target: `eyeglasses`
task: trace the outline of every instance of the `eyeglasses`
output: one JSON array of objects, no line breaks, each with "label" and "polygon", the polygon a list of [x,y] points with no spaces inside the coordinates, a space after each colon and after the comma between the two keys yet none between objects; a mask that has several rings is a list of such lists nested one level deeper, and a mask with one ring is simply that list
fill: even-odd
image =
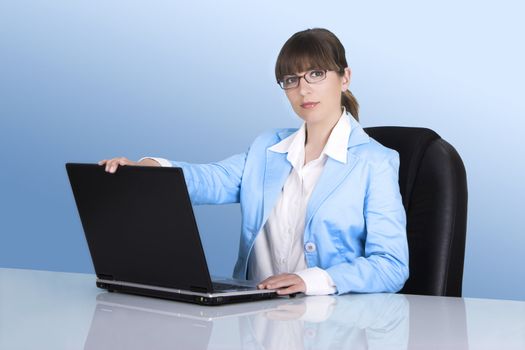
[{"label": "eyeglasses", "polygon": [[301,78],[304,78],[306,82],[310,83],[318,83],[326,78],[326,74],[328,70],[323,70],[316,69],[308,71],[304,74],[300,76],[296,75],[285,75],[282,79],[277,81],[281,88],[285,90],[296,88],[299,84]]}]

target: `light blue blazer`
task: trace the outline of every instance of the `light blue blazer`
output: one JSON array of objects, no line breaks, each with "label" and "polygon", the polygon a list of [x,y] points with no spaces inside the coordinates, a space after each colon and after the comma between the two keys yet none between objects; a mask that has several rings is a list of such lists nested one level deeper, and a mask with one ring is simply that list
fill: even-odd
[{"label": "light blue blazer", "polygon": [[[397,152],[382,145],[367,135],[357,121],[350,116],[351,132],[348,142],[347,164],[342,163],[329,157],[308,202],[304,235],[304,250],[307,266],[324,268],[334,280],[338,294],[350,292],[366,293],[371,292],[395,292],[401,289],[408,277],[408,249],[406,235],[406,217],[398,185],[399,156]],[[238,258],[234,271],[234,278],[246,279],[249,256],[256,237],[272,210],[293,166],[286,158],[287,153],[271,152],[268,148],[290,135],[298,129],[277,129],[260,134],[253,142],[247,152],[235,155],[221,161],[207,164],[195,164],[171,160],[172,165],[183,169],[191,200],[194,205],[209,204],[240,203],[242,215],[241,237]]]}]

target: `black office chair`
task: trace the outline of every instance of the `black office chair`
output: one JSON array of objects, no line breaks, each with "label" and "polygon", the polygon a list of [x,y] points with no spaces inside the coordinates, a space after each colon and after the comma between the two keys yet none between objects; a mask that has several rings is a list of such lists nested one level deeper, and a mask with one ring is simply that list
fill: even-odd
[{"label": "black office chair", "polygon": [[459,155],[453,147],[432,130],[424,128],[400,127],[372,127],[364,129],[370,136],[385,146],[398,151],[400,158],[399,181],[403,202],[407,215],[407,233],[409,248],[409,264],[410,276],[400,293],[460,297],[462,293],[462,282],[465,248],[468,194],[465,168]]}]

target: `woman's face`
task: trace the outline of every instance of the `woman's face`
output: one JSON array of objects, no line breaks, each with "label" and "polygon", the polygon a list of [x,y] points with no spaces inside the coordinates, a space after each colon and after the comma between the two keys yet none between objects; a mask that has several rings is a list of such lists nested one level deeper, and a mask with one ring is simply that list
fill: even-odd
[{"label": "woman's face", "polygon": [[[335,71],[327,71],[325,79],[319,82],[313,83],[309,83],[303,78],[299,79],[299,86],[285,91],[293,109],[300,118],[304,120],[307,124],[313,124],[335,118],[341,116],[341,100],[342,92],[347,91],[350,81],[351,72],[350,68],[345,68],[343,76],[339,76]],[[296,75],[301,76],[307,72],[297,72]]]}]

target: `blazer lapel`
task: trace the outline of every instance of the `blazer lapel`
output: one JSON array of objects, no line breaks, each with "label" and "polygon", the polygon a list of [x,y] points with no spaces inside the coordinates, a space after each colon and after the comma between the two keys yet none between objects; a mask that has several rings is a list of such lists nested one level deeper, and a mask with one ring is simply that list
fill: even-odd
[{"label": "blazer lapel", "polygon": [[343,181],[351,171],[357,162],[358,158],[352,154],[348,152],[347,163],[342,163],[329,157],[326,161],[324,168],[312,193],[307,206],[306,215],[306,226],[321,204]]},{"label": "blazer lapel", "polygon": [[307,206],[305,226],[306,228],[319,207],[326,199],[344,180],[352,170],[358,161],[358,157],[353,154],[350,150],[352,147],[369,142],[369,137],[355,119],[352,117],[350,118],[352,130],[348,142],[347,163],[342,163],[329,157],[326,162],[323,170],[312,193]]},{"label": "blazer lapel", "polygon": [[286,158],[288,153],[280,153],[266,150],[266,168],[264,176],[263,189],[263,211],[262,222],[259,223],[258,230],[260,230],[262,224],[265,222],[274,206],[277,199],[291,170],[292,166]]}]

